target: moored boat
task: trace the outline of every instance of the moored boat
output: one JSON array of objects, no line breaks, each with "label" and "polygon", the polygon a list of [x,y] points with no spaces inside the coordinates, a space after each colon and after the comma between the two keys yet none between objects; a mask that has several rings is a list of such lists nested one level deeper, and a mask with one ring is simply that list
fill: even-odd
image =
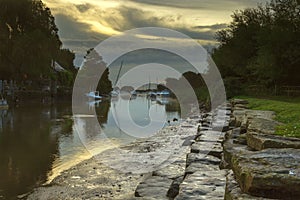
[{"label": "moored boat", "polygon": [[1,100],[0,98],[0,109],[8,109],[9,107],[9,106],[6,99],[2,98]]}]

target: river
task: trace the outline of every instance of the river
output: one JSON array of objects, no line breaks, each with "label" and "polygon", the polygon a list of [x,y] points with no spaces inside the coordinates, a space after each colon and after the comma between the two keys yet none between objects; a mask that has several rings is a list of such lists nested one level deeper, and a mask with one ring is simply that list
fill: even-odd
[{"label": "river", "polygon": [[[170,99],[151,100],[144,96],[139,96],[134,99],[119,98],[112,100],[104,100],[100,102],[87,102],[86,106],[90,108],[95,108],[98,121],[104,132],[94,133],[93,137],[88,137],[84,142],[85,145],[89,145],[89,152],[82,143],[82,138],[75,127],[72,115],[72,108],[71,103],[63,102],[50,105],[46,105],[33,103],[20,104],[19,106],[12,107],[7,110],[0,110],[0,199],[13,199],[22,194],[29,192],[35,187],[49,182],[63,171],[91,157],[91,150],[98,153],[113,147],[103,139],[103,134],[117,145],[125,144],[132,141],[128,135],[123,132],[117,127],[113,113],[117,109],[118,113],[122,113],[126,109],[124,105],[129,105],[130,114],[135,123],[141,126],[149,124],[149,107],[156,112],[164,112],[167,118],[165,125],[166,127],[169,119],[173,123],[178,123],[171,120],[175,118],[180,119],[180,109],[176,100]],[[84,117],[81,123],[84,128]]]}]

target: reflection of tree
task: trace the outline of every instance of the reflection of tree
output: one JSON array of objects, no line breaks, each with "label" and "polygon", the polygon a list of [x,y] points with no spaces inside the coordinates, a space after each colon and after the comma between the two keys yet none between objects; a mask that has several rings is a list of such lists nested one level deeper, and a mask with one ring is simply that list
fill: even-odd
[{"label": "reflection of tree", "polygon": [[27,109],[19,109],[13,117],[14,125],[13,131],[10,127],[5,126],[2,133],[0,131],[0,160],[1,158],[0,167],[0,188],[4,191],[4,195],[8,197],[12,197],[17,194],[21,194],[27,192],[34,186],[39,183],[46,181],[48,172],[51,170],[52,164],[55,158],[54,155],[58,153],[58,139],[55,135],[51,135],[51,129],[49,120],[40,115],[40,109],[34,109],[30,108],[30,116],[24,118],[24,112],[28,114],[29,110]]},{"label": "reflection of tree", "polygon": [[169,112],[179,112],[180,115],[180,105],[178,101],[176,100],[173,101],[169,101],[168,105],[167,103],[166,106],[166,111]]},{"label": "reflection of tree", "polygon": [[70,135],[74,132],[72,132],[73,128],[73,125],[74,123],[72,118],[66,118],[68,119],[64,119],[62,126],[62,134],[66,135]]},{"label": "reflection of tree", "polygon": [[99,107],[96,107],[96,111],[98,118],[98,120],[101,126],[106,123],[107,123],[108,115],[110,108],[110,102],[106,101],[105,101],[101,103]]}]

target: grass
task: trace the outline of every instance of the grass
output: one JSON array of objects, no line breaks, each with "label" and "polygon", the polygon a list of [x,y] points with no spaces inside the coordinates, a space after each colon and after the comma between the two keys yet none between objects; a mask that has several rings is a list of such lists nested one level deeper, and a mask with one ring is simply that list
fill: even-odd
[{"label": "grass", "polygon": [[284,124],[277,127],[276,132],[276,134],[289,137],[300,137],[300,98],[277,97],[260,98],[256,98],[241,96],[243,97],[236,97],[238,98],[245,99],[249,101],[249,108],[255,110],[268,110],[276,112],[276,116],[275,120]]}]

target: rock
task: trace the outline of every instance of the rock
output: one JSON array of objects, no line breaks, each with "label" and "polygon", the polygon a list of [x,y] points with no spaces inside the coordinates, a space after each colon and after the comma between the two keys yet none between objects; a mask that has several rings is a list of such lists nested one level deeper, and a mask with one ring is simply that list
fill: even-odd
[{"label": "rock", "polygon": [[218,199],[222,200],[224,199],[225,187],[225,181],[226,183],[225,177],[226,171],[222,170],[214,171],[216,170],[213,170],[209,171],[199,171],[193,174],[188,175],[180,186],[179,195],[174,199],[179,200],[187,200],[192,199],[190,200],[199,199],[214,199],[218,200]]},{"label": "rock", "polygon": [[239,153],[235,153],[232,157],[232,167],[237,181],[243,193],[244,192],[253,195],[268,198],[300,199],[300,167],[299,163],[300,157],[300,149],[266,149],[261,151],[255,152],[246,151]]},{"label": "rock", "polygon": [[244,105],[250,103],[246,100],[242,99],[233,99],[231,102],[232,105],[240,104]]},{"label": "rock", "polygon": [[189,155],[188,153],[187,160],[187,165],[188,167],[191,163],[195,163],[195,162],[208,164],[219,165],[220,163],[220,159],[217,158],[213,156],[205,154],[195,153],[190,153]]},{"label": "rock", "polygon": [[248,132],[255,132],[265,134],[274,134],[275,132],[276,126],[280,125],[279,124],[279,123],[271,119],[257,118],[255,118],[249,121],[249,125],[247,131]]},{"label": "rock", "polygon": [[157,176],[164,177],[175,180],[176,179],[179,177],[184,176],[185,172],[186,163],[186,159],[178,161],[176,161],[173,163],[172,163],[166,167],[153,172],[153,176]]},{"label": "rock", "polygon": [[[234,139],[231,138],[231,139],[226,140],[223,145],[223,162],[227,163],[228,165],[227,164],[226,168],[232,168],[232,157],[237,154],[242,154],[240,153],[248,152],[249,150],[249,148],[245,145],[244,145],[234,142]],[[224,164],[221,168],[225,167]]]},{"label": "rock", "polygon": [[221,143],[224,140],[225,134],[224,132],[216,131],[202,131],[200,136],[196,138],[196,141],[211,142],[217,142]]},{"label": "rock", "polygon": [[168,189],[167,196],[172,199],[173,199],[178,195],[179,191],[179,187],[182,182],[184,178],[184,176],[180,176],[182,177],[179,177],[173,181],[171,185],[169,191]]},{"label": "rock", "polygon": [[240,144],[243,145],[247,145],[247,134],[240,134],[239,137],[238,135],[234,141],[234,143]]},{"label": "rock", "polygon": [[241,126],[242,122],[244,121],[246,110],[242,109],[243,110],[234,110],[232,114],[235,119],[235,125],[233,126],[237,127]]},{"label": "rock", "polygon": [[226,184],[225,195],[224,199],[227,200],[271,200],[267,198],[265,198],[253,196],[243,193],[239,187],[239,186],[234,177],[232,170],[230,170],[230,171],[226,176]]},{"label": "rock", "polygon": [[235,104],[234,107],[236,109],[247,109],[248,108],[247,104]]},{"label": "rock", "polygon": [[213,124],[212,126],[212,130],[215,131],[225,132],[230,130],[229,125],[230,124],[223,125],[225,124],[220,123],[218,124]]},{"label": "rock", "polygon": [[300,139],[296,138],[292,138],[279,136],[273,135],[260,134],[260,133],[249,132],[246,134],[247,138],[246,136],[248,146],[256,150],[262,150],[268,148],[291,148],[300,149]]},{"label": "rock", "polygon": [[221,159],[221,155],[223,151],[223,149],[220,143],[214,142],[195,142],[191,147],[191,152],[194,153],[198,153],[211,155],[216,157],[220,159]]},{"label": "rock", "polygon": [[275,116],[276,116],[274,111],[270,111],[258,110],[245,110],[245,113],[246,117],[250,119],[257,118],[269,119],[270,120],[275,118]]},{"label": "rock", "polygon": [[203,163],[195,162],[193,163],[192,163],[186,168],[185,173],[187,175],[192,174],[197,172],[214,171],[218,171],[220,170],[218,166],[216,165]]},{"label": "rock", "polygon": [[136,189],[135,194],[136,197],[157,198],[155,199],[168,199],[167,195],[170,187],[173,181],[173,180],[166,178],[167,177],[152,176],[139,184]]}]

